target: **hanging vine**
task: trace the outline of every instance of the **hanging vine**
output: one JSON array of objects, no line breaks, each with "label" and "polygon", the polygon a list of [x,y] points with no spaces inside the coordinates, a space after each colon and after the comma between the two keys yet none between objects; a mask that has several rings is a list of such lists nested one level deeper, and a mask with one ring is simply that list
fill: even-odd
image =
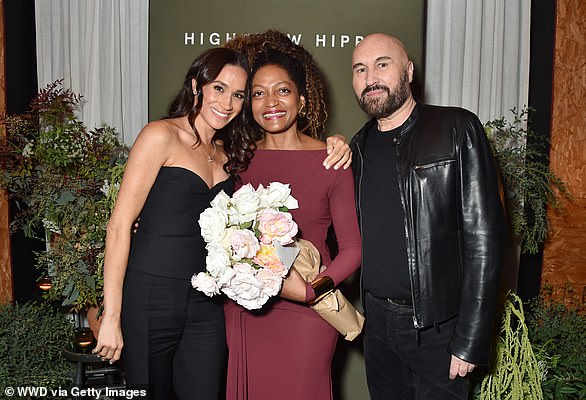
[{"label": "hanging vine", "polygon": [[539,367],[528,336],[528,330],[526,325],[522,302],[518,296],[510,291],[506,297],[504,307],[504,314],[502,318],[502,324],[495,351],[496,357],[492,372],[482,380],[479,399],[484,400],[500,399],[505,400],[543,400]]}]

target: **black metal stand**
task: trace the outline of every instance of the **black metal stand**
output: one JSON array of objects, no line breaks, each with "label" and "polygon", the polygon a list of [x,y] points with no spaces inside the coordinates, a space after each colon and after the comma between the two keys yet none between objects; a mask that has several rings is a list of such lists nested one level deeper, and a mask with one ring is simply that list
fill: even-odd
[{"label": "black metal stand", "polygon": [[[76,363],[76,369],[74,386],[78,388],[84,388],[89,386],[94,387],[125,388],[124,382],[117,383],[117,380],[122,382],[122,369],[119,365],[106,363],[98,356],[85,353],[78,353],[71,349],[64,349],[63,353],[66,359]],[[92,379],[93,379],[101,384],[94,384],[90,385],[88,381]],[[81,397],[75,397],[76,400]]]}]

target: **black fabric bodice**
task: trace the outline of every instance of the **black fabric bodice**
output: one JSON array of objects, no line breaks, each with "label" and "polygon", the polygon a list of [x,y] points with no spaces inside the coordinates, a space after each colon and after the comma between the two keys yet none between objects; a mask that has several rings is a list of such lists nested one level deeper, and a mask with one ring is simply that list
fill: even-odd
[{"label": "black fabric bodice", "polygon": [[128,267],[155,275],[189,280],[194,273],[205,271],[205,242],[201,236],[198,222],[201,212],[210,206],[211,200],[223,189],[230,197],[233,192],[233,181],[229,178],[209,188],[203,179],[190,170],[180,167],[162,167],[150,191],[140,215],[139,227],[132,241]]}]

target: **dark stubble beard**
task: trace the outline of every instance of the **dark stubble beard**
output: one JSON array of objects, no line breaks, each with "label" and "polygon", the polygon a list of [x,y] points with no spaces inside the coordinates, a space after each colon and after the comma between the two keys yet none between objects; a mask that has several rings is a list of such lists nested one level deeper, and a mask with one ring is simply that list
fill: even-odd
[{"label": "dark stubble beard", "polygon": [[[410,93],[410,89],[407,70],[405,70],[402,75],[400,80],[393,92],[386,86],[378,84],[366,87],[362,92],[360,97],[356,96],[358,102],[363,111],[367,113],[371,117],[378,118],[376,119],[387,117],[397,111],[406,101],[409,97]],[[386,91],[387,95],[376,98],[369,98],[365,95],[374,90],[382,90]]]}]

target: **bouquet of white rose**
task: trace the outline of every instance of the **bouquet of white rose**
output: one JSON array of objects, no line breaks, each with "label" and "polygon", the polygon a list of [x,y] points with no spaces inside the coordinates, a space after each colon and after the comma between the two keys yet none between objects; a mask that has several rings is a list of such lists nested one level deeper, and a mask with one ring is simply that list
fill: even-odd
[{"label": "bouquet of white rose", "polygon": [[257,309],[262,307],[270,297],[277,295],[288,272],[299,250],[293,242],[298,229],[288,210],[298,208],[297,200],[293,197],[288,184],[272,182],[266,188],[261,185],[256,190],[249,184],[242,186],[231,198],[223,191],[216,195],[211,204],[200,216],[199,222],[202,236],[207,244],[206,271],[194,275],[191,280],[192,286],[211,297],[222,292],[247,309]]}]

